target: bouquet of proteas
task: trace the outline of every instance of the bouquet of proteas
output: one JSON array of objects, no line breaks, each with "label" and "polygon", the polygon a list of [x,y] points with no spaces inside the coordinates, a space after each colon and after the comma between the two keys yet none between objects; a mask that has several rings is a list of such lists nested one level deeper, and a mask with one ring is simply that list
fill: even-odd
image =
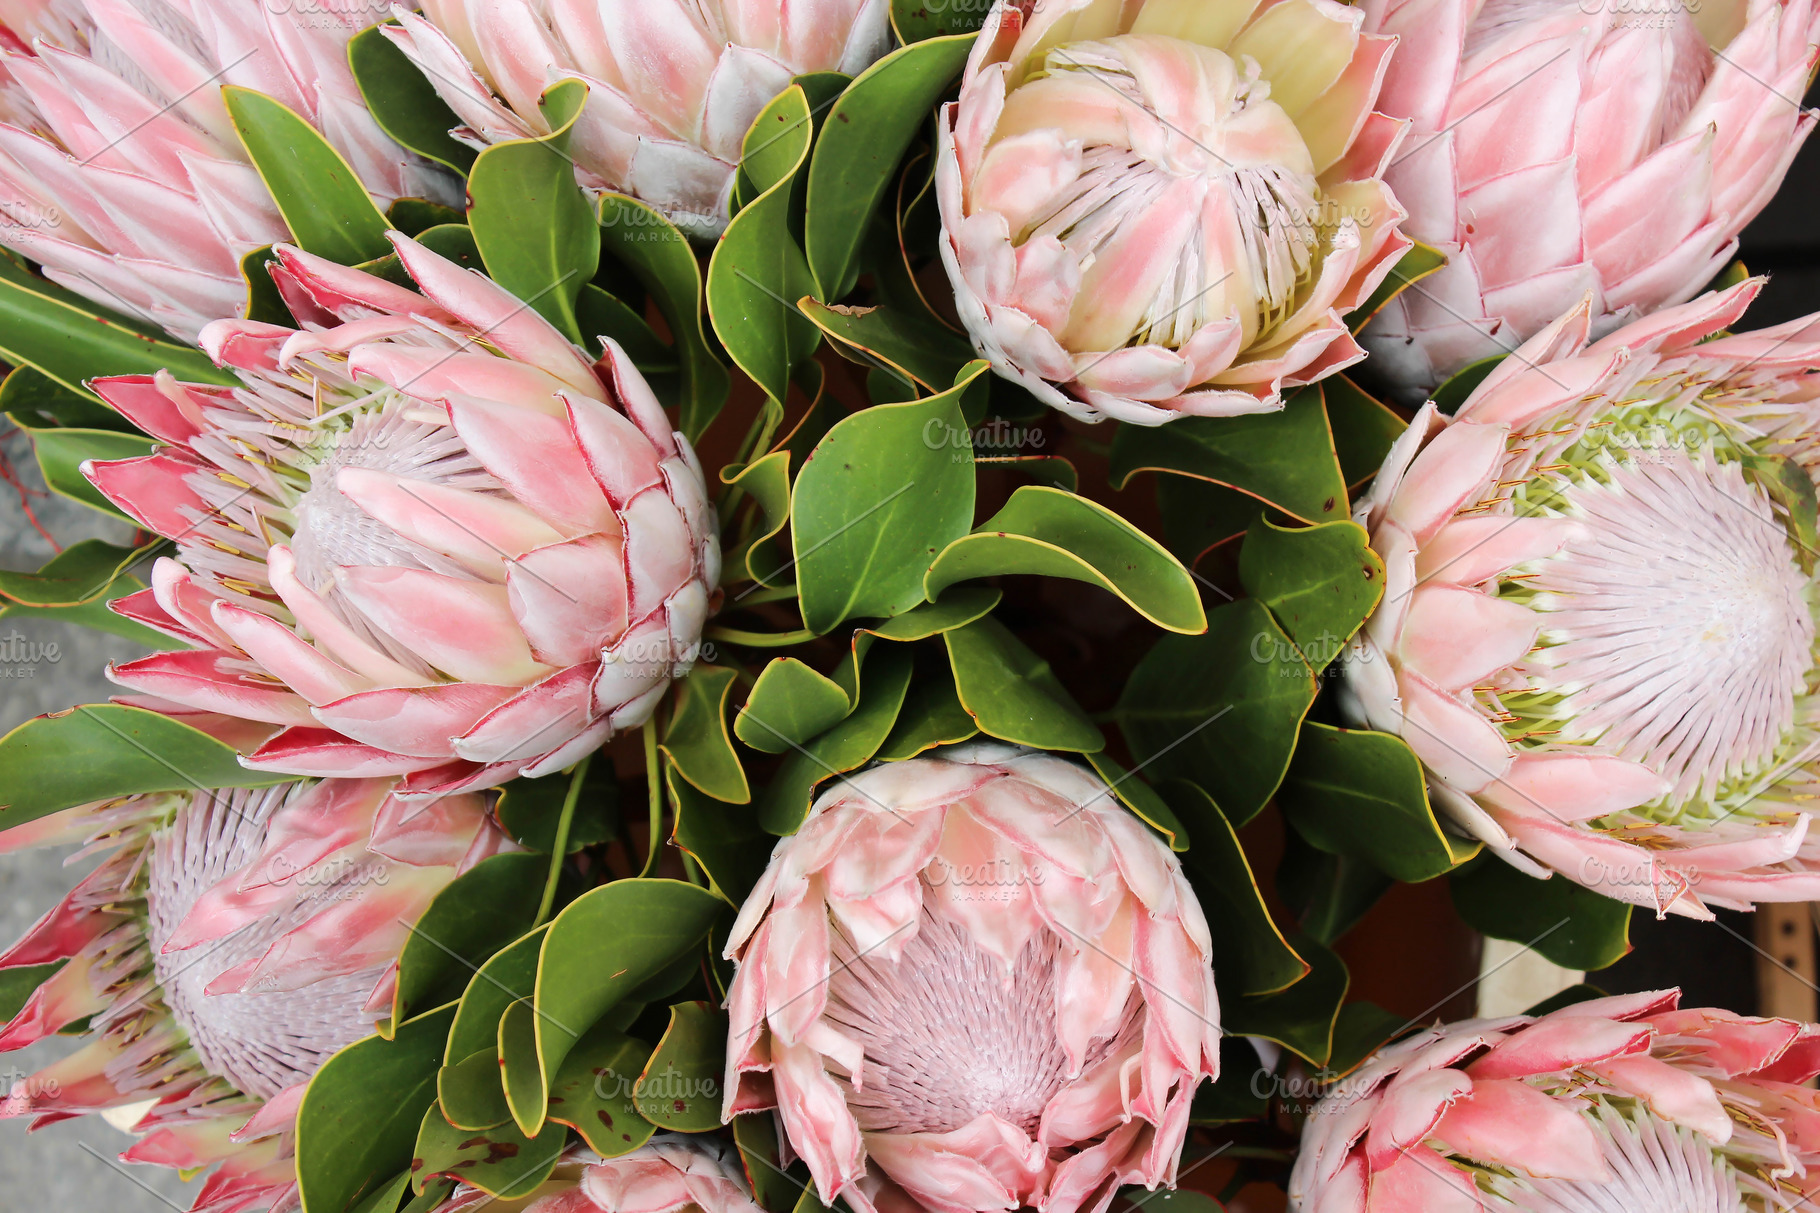
[{"label": "bouquet of proteas", "polygon": [[1271,1187],[1302,1211],[1794,1210],[1820,1191],[1820,1027],[1578,987],[1529,1014],[1432,1027],[1360,998],[1334,945],[1395,885],[1445,879],[1470,926],[1582,971],[1623,954],[1628,917],[1820,899],[1819,666],[1820,319],[1741,330],[1760,283],[1731,258],[1814,122],[1796,103],[1820,52],[1812,0],[1640,5],[1629,0],[425,0],[422,8],[226,0],[43,0],[0,8],[0,410],[30,435],[45,485],[131,527],[130,544],[83,539],[37,570],[0,572],[5,615],[103,627],[149,647],[107,670],[120,695],[32,720],[0,739],[0,851],[64,844],[100,861],[0,961],[0,1049],[86,1032],[88,1044],[6,1092],[0,1114],[47,1122],[96,1111],[137,1137],[122,1158],[206,1174],[196,1211],[686,1213],[1103,1213],[1123,1194],[1185,1185],[1190,1213]]}]

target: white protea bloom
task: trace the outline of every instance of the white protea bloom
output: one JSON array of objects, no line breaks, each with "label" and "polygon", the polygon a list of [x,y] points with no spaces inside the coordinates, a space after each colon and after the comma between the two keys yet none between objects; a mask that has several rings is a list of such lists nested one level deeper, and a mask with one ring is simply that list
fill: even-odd
[{"label": "white protea bloom", "polygon": [[148,795],[71,809],[0,833],[0,850],[86,840],[107,858],[0,959],[0,970],[62,962],[0,1033],[0,1049],[19,1049],[86,1018],[93,1043],[16,1084],[0,1106],[0,1115],[58,1119],[89,1112],[129,1109],[139,1140],[123,1158],[191,1170],[215,1167],[194,1206],[207,1213],[296,1208],[291,1126],[310,1076],[337,1050],[365,1036],[390,1008],[398,951],[433,896],[474,863],[513,847],[492,820],[480,795],[452,796],[427,807],[398,802],[389,779],[290,782],[263,789]]},{"label": "white protea bloom", "polygon": [[537,101],[552,83],[573,78],[588,84],[590,97],[570,136],[569,149],[583,187],[628,193],[656,207],[684,230],[711,237],[724,228],[744,137],[761,110],[800,74],[834,71],[856,76],[889,49],[888,0],[571,0],[548,4],[531,0],[427,0],[420,15],[395,7],[399,25],[384,27],[465,124],[451,133],[476,147],[548,133],[549,126]]},{"label": "white protea bloom", "polygon": [[290,238],[290,233],[232,126],[221,88],[236,85],[270,95],[313,123],[346,159],[381,208],[400,197],[425,197],[458,205],[461,193],[451,175],[401,148],[381,131],[364,105],[346,56],[349,38],[386,16],[379,0],[329,4],[215,0],[9,0],[0,4],[0,243],[43,264],[50,279],[98,303],[154,322],[190,341],[209,320],[240,315],[247,297],[239,260],[253,249]]},{"label": "white protea bloom", "polygon": [[776,1106],[792,1148],[806,1160],[825,1203],[841,1197],[865,1213],[919,1206],[945,1213],[1033,1207],[1051,1213],[1103,1213],[1122,1184],[1173,1185],[1195,1087],[1217,1073],[1220,1032],[1208,924],[1177,859],[1089,769],[1061,758],[996,743],[977,743],[878,767],[838,782],[817,801],[801,830],[781,843],[729,935],[727,954],[740,962],[730,992],[726,1115]]},{"label": "white protea bloom", "polygon": [[1386,595],[1356,640],[1342,699],[1357,722],[1402,736],[1425,764],[1437,805],[1501,856],[1537,875],[1557,873],[1613,897],[1665,911],[1709,917],[1707,907],[1820,898],[1820,837],[1809,837],[1820,780],[1820,668],[1816,663],[1813,479],[1820,470],[1814,367],[1820,364],[1820,320],[1811,316],[1765,331],[1725,336],[1762,284],[1757,279],[1637,321],[1590,345],[1591,299],[1534,337],[1494,371],[1449,419],[1426,405],[1393,449],[1355,515],[1387,563]]},{"label": "white protea bloom", "polygon": [[604,1160],[581,1146],[570,1147],[549,1179],[528,1197],[502,1203],[483,1191],[466,1185],[457,1188],[438,1209],[438,1213],[477,1213],[483,1209],[507,1208],[524,1213],[764,1213],[748,1189],[738,1153],[731,1144],[711,1136],[656,1134],[644,1147]]}]

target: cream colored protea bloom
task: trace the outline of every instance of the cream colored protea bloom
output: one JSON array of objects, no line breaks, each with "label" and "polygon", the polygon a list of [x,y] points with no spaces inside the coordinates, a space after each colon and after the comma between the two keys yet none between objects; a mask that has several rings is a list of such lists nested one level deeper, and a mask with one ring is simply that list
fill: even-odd
[{"label": "cream colored protea bloom", "polygon": [[1158,424],[1183,415],[1231,415],[1280,409],[1282,388],[1310,382],[1364,357],[1342,318],[1376,288],[1410,244],[1397,230],[1405,214],[1380,178],[1404,127],[1373,109],[1393,39],[1360,33],[1363,12],[1332,0],[1066,0],[1000,2],[987,20],[967,66],[961,96],[941,115],[938,190],[944,229],[941,246],[962,318],[981,356],[1046,402],[1082,419]]}]

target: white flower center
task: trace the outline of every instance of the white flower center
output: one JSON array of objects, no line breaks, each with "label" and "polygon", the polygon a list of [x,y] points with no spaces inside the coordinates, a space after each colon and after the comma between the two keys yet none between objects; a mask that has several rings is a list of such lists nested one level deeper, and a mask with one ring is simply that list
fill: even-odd
[{"label": "white flower center", "polygon": [[[306,793],[309,783],[294,783],[250,791],[220,791],[197,797],[152,842],[148,872],[146,941],[163,1001],[206,1067],[245,1093],[265,1100],[312,1075],[335,1051],[372,1032],[372,1017],[361,1010],[383,973],[383,966],[319,981],[294,991],[205,995],[203,990],[226,970],[263,955],[279,937],[328,907],[337,890],[327,887],[309,890],[314,895],[290,904],[285,911],[186,950],[163,953],[162,947],[205,891],[252,860],[264,842],[268,818],[289,799]],[[359,874],[343,872],[341,896],[359,893]]]},{"label": "white flower center", "polygon": [[[835,923],[830,923],[834,970],[829,982],[827,1020],[865,1047],[863,1088],[847,1088],[847,1101],[863,1132],[950,1132],[988,1113],[1033,1135],[1047,1102],[1069,1081],[1067,1061],[1055,1023],[1057,937],[1043,930],[1025,946],[1012,970],[975,944],[965,929],[925,908],[913,937],[895,963],[876,952],[860,955]],[[1100,1042],[1088,1060],[1089,1066],[1120,1042]]]},{"label": "white flower center", "polygon": [[1812,667],[1815,630],[1804,577],[1785,529],[1762,490],[1744,478],[1740,465],[1675,450],[1623,462],[1600,461],[1605,483],[1590,475],[1562,488],[1563,511],[1584,523],[1591,533],[1539,565],[1526,583],[1543,618],[1543,645],[1524,666],[1532,688],[1561,698],[1562,740],[1596,740],[1650,766],[1676,784],[1674,799],[1684,799],[1700,787],[1711,797],[1721,781],[1748,774],[1772,759],[1795,719],[1796,700]]}]

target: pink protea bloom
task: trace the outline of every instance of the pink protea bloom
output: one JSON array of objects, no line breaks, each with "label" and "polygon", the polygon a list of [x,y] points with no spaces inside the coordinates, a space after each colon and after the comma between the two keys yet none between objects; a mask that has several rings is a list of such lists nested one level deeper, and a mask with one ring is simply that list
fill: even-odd
[{"label": "pink protea bloom", "polygon": [[1446,253],[1448,266],[1392,301],[1364,332],[1370,371],[1397,387],[1411,404],[1469,362],[1504,353],[1539,331],[1591,291],[1596,332],[1696,295],[1734,255],[1738,234],[1770,200],[1815,121],[1799,104],[1820,52],[1820,16],[1811,0],[1364,0],[1367,30],[1404,39],[1385,77],[1380,106],[1414,125],[1386,176],[1409,213],[1404,231]]},{"label": "pink protea bloom", "polygon": [[371,1032],[373,1021],[389,1012],[397,953],[430,900],[461,871],[514,845],[496,828],[483,796],[458,794],[426,807],[398,802],[387,779],[289,782],[265,789],[149,795],[76,808],[0,833],[0,850],[89,840],[80,857],[108,851],[102,863],[0,958],[0,970],[63,962],[0,1033],[0,1049],[18,1050],[88,1016],[92,1043],[15,1085],[0,1106],[0,1116],[38,1116],[40,1124],[88,1112],[134,1108],[137,1142],[122,1159],[189,1170],[216,1167],[195,1200],[198,1211],[296,1208],[291,1128],[309,1077],[336,1051]]},{"label": "pink protea bloom", "polygon": [[[529,1197],[507,1203],[518,1213],[764,1213],[749,1192],[736,1151],[724,1141],[699,1135],[661,1134],[636,1150],[605,1160],[580,1147],[572,1147],[559,1163],[553,1177]],[[483,1191],[463,1186],[438,1207],[439,1213],[469,1213],[501,1204]]]},{"label": "pink protea bloom", "polygon": [[43,264],[50,279],[98,303],[153,321],[189,341],[212,319],[241,314],[247,297],[239,260],[253,249],[290,238],[288,229],[232,126],[221,91],[225,84],[266,92],[310,121],[335,145],[382,208],[400,196],[420,196],[460,204],[453,177],[396,145],[376,126],[355,84],[345,49],[350,38],[386,15],[379,0],[347,4],[247,3],[242,0],[178,0],[145,7],[123,0],[52,0],[0,5],[0,242]]},{"label": "pink protea bloom", "polygon": [[1552,323],[1493,371],[1450,420],[1428,404],[1396,444],[1355,514],[1387,564],[1386,593],[1346,662],[1345,701],[1356,721],[1403,736],[1426,766],[1433,798],[1456,824],[1535,876],[1557,873],[1620,900],[1706,917],[1706,907],[1820,899],[1820,839],[1808,839],[1820,746],[1813,554],[1799,499],[1820,462],[1813,406],[1820,326],[1812,316],[1771,330],[1712,338],[1736,320],[1761,286],[1756,279],[1635,322],[1589,346],[1590,302]]},{"label": "pink protea bloom", "polygon": [[1404,213],[1380,177],[1404,129],[1373,109],[1393,39],[1360,33],[1361,11],[1331,0],[1285,0],[1256,7],[1149,0],[1110,5],[1100,0],[999,0],[966,65],[960,100],[941,112],[937,187],[944,229],[940,244],[961,318],[982,357],[1047,403],[1079,418],[1156,425],[1186,414],[1220,416],[1278,410],[1283,388],[1308,383],[1364,357],[1342,317],[1368,297],[1410,244],[1397,230]]},{"label": "pink protea bloom", "polygon": [[280,245],[274,275],[306,330],[240,321],[216,321],[202,333],[203,348],[242,377],[239,389],[180,384],[165,374],[96,380],[94,390],[167,447],[146,458],[84,465],[93,484],[144,526],[177,542],[178,557],[157,562],[150,589],[115,603],[115,610],[195,646],[112,667],[110,677],[143,696],[140,706],[262,721],[271,735],[246,761],[253,767],[306,775],[405,775],[402,793],[435,795],[558,770],[650,715],[672,679],[691,668],[718,573],[718,534],[700,466],[631,362],[612,341],[598,364],[501,287],[394,233],[400,258],[425,295]]},{"label": "pink protea bloom", "polygon": [[1534,1213],[1783,1213],[1807,1206],[1820,1189],[1820,1096],[1805,1083],[1820,1070],[1820,1026],[1781,1019],[1746,1018],[1721,1009],[1678,1009],[1678,989],[1586,1001],[1543,1016],[1467,1021],[1428,1028],[1387,1048],[1336,1086],[1308,1116],[1289,1188],[1290,1213],[1477,1213],[1488,1210],[1525,1210]]},{"label": "pink protea bloom", "polygon": [[568,146],[584,188],[624,192],[650,203],[685,231],[711,238],[725,227],[743,140],[757,115],[800,74],[834,71],[856,76],[890,48],[889,0],[589,0],[553,5],[515,0],[428,0],[421,15],[394,6],[399,24],[384,31],[417,65],[465,125],[450,133],[477,148],[549,132],[538,100],[547,87],[563,79],[582,80],[590,94]]},{"label": "pink protea bloom", "polygon": [[781,843],[730,934],[727,954],[740,962],[731,990],[726,1115],[776,1106],[792,1148],[807,1161],[825,1204],[840,1196],[864,1213],[914,1206],[950,1213],[1032,1206],[1054,1213],[1101,1212],[1122,1184],[1173,1184],[1195,1086],[1217,1073],[1219,1031],[1208,927],[1178,861],[1089,770],[1063,759],[994,743],[880,766],[840,782],[817,801],[801,831]]}]

